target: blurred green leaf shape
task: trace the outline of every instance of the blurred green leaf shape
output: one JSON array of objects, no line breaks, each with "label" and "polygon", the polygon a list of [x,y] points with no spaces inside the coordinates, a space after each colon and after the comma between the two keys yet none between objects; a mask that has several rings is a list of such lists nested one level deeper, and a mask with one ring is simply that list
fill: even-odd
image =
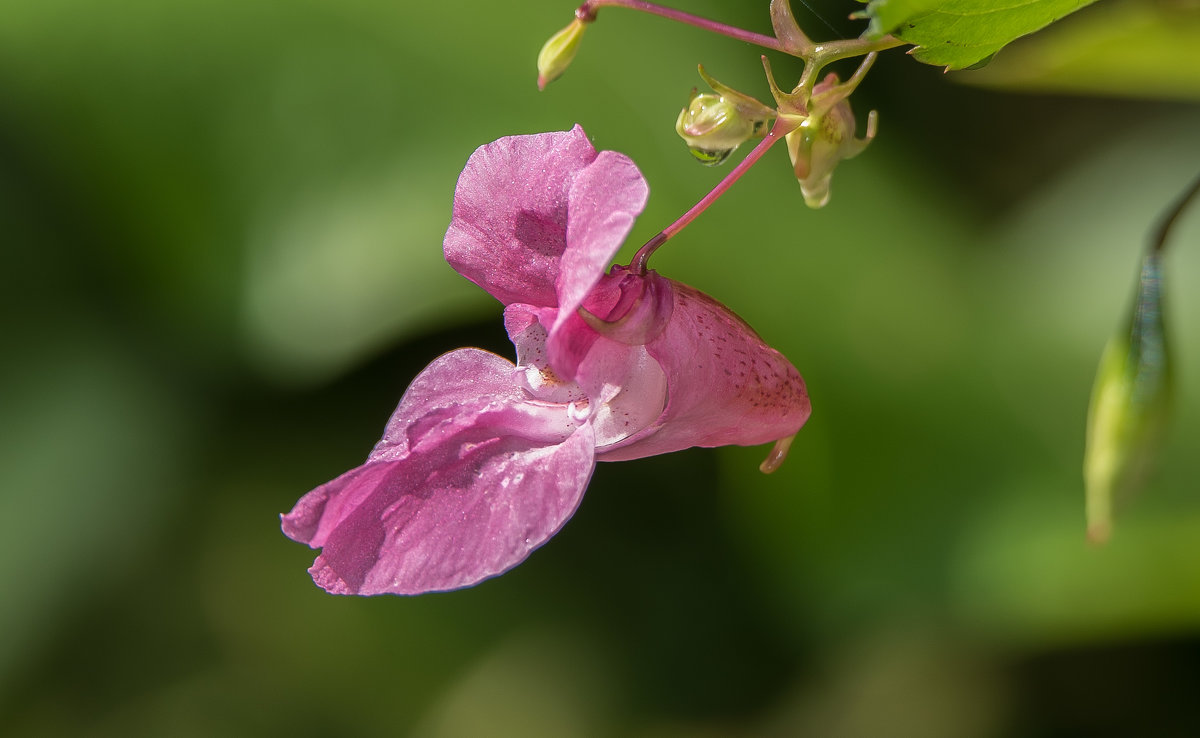
[{"label": "blurred green leaf shape", "polygon": [[1171,371],[1162,306],[1162,256],[1155,250],[1144,257],[1135,299],[1126,325],[1111,339],[1104,352],[1096,379],[1089,411],[1084,468],[1089,539],[1103,543],[1110,535],[1112,510],[1115,499],[1141,487],[1159,448],[1171,406]]},{"label": "blurred green leaf shape", "polygon": [[1096,0],[870,0],[864,13],[872,20],[867,33],[876,36],[891,33],[914,46],[910,52],[915,59],[927,64],[946,67],[947,71],[963,69],[980,63],[1017,38],[1032,33]]},{"label": "blurred green leaf shape", "polygon": [[1162,305],[1163,275],[1162,254],[1175,223],[1200,193],[1199,176],[1166,214],[1157,228],[1143,261],[1137,292],[1127,323],[1110,342],[1101,361],[1089,413],[1084,464],[1089,538],[1103,542],[1109,535],[1113,497],[1140,487],[1157,454],[1172,405],[1170,352],[1166,337]]},{"label": "blurred green leaf shape", "polygon": [[1111,0],[1008,48],[1002,56],[985,70],[961,77],[963,81],[986,86],[1042,91],[1163,99],[1200,100],[1200,4],[1179,2],[1146,2],[1142,0]]},{"label": "blurred green leaf shape", "polygon": [[119,338],[67,297],[58,297],[71,313],[69,323],[46,317],[49,308],[35,305],[37,339],[23,343],[20,336],[11,336],[12,359],[0,368],[0,514],[0,536],[6,551],[0,562],[0,575],[14,590],[0,599],[0,632],[17,635],[0,639],[0,704],[8,688],[21,680],[21,667],[54,637],[57,624],[80,615],[79,602],[131,571],[147,537],[186,488],[178,473],[193,425],[179,419],[196,417],[139,358],[124,351]]},{"label": "blurred green leaf shape", "polygon": [[260,370],[291,381],[318,381],[335,374],[400,335],[460,320],[488,298],[445,265],[440,244],[449,213],[450,193],[417,181],[413,173],[427,171],[433,165],[408,159],[378,176],[319,189],[274,213],[266,215],[250,245],[242,309],[244,347]]}]

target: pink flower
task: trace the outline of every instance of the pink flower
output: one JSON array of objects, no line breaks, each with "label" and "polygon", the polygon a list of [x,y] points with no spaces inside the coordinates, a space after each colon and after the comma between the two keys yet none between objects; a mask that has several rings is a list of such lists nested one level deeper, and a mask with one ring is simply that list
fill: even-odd
[{"label": "pink flower", "polygon": [[306,494],[281,521],[288,537],[323,550],[309,570],[317,584],[335,594],[413,594],[469,586],[514,567],[559,530],[578,507],[597,460],[628,460],[696,446],[749,445],[791,438],[811,411],[804,383],[794,367],[727,308],[702,293],[649,271],[637,275],[625,267],[607,268],[647,200],[648,186],[632,161],[620,153],[595,151],[580,126],[570,131],[503,138],[475,151],[457,182],[452,221],[443,244],[449,264],[505,304],[505,326],[517,350],[517,364],[480,349],[460,349],[437,358],[411,384],[366,463]]}]

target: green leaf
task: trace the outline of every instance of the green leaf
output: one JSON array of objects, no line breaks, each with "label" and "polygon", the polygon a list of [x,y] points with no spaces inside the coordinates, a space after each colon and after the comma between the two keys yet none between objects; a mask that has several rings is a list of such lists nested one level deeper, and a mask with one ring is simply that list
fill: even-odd
[{"label": "green leaf", "polygon": [[1173,5],[1132,0],[1110,0],[1028,39],[1012,44],[998,61],[981,73],[962,76],[963,81],[984,86],[1051,92],[1191,100],[1200,100],[1200,6]]},{"label": "green leaf", "polygon": [[904,22],[936,10],[946,0],[870,0],[864,12],[856,15],[861,15],[870,18],[870,24],[867,32],[870,37],[879,37],[895,31]]},{"label": "green leaf", "polygon": [[870,33],[879,35],[892,33],[915,47],[911,54],[919,61],[952,69],[962,69],[979,63],[1017,38],[1036,31],[1094,1],[1089,0],[888,0],[872,0],[865,11],[871,19]]}]

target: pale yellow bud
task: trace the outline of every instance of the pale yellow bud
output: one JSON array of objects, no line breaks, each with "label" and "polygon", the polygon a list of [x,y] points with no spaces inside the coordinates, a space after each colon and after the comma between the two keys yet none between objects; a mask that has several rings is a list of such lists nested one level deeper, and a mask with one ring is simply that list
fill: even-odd
[{"label": "pale yellow bud", "polygon": [[572,23],[551,37],[542,48],[537,58],[538,77],[537,82],[539,90],[543,90],[547,84],[560,76],[570,64],[576,55],[581,37],[586,26],[586,22],[577,17]]}]

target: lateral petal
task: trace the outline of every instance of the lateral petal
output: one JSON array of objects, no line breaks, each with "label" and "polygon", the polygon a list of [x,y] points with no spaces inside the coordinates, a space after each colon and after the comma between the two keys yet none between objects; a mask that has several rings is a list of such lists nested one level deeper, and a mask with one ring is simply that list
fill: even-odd
[{"label": "lateral petal", "polygon": [[393,461],[365,465],[348,474],[338,494],[359,496],[359,488],[368,490],[361,503],[330,534],[310,571],[316,583],[333,594],[414,594],[467,587],[514,567],[559,530],[577,509],[594,467],[594,440],[590,425],[584,425],[560,443],[545,443],[512,433],[495,418],[486,433],[473,433]]},{"label": "lateral petal", "polygon": [[[351,582],[364,570],[368,550],[350,540],[361,534],[367,542],[377,537],[370,521],[379,522],[378,504],[398,494],[420,495],[431,478],[460,466],[467,456],[478,457],[477,449],[505,447],[526,448],[535,458],[541,449],[558,447],[574,436],[583,419],[571,416],[564,406],[533,399],[513,383],[514,364],[480,349],[462,349],[439,357],[414,380],[389,423],[384,437],[365,464],[307,493],[280,522],[287,536],[314,547],[335,546],[332,555]],[[502,475],[492,481],[504,484]],[[590,464],[591,448],[586,455]]]},{"label": "lateral petal", "polygon": [[382,437],[368,457],[368,461],[397,459],[408,452],[408,430],[418,418],[437,411],[478,402],[485,397],[487,402],[516,403],[524,399],[525,395],[512,379],[516,368],[509,360],[490,352],[474,348],[463,348],[444,354],[433,361],[414,379],[405,392],[397,408],[389,419]]}]

